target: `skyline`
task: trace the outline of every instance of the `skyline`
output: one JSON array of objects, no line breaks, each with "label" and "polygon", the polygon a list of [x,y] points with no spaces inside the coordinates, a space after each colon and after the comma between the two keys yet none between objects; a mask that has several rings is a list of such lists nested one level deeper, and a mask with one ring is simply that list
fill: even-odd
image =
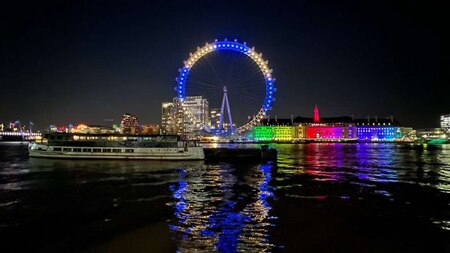
[{"label": "skyline", "polygon": [[240,8],[212,3],[192,5],[185,3],[146,3],[137,1],[127,5],[119,1],[106,4],[97,1],[76,3],[30,3],[26,11],[10,2],[2,26],[4,32],[0,52],[3,56],[0,65],[0,82],[3,90],[0,94],[0,123],[14,120],[33,121],[40,129],[51,123],[62,124],[82,122],[101,125],[105,118],[118,120],[125,111],[137,114],[143,122],[160,123],[161,103],[172,99],[177,94],[173,89],[179,69],[196,47],[218,39],[245,41],[268,58],[277,80],[277,100],[269,114],[284,118],[295,116],[310,116],[314,105],[319,105],[323,117],[354,115],[358,117],[376,116],[383,118],[392,115],[404,125],[418,128],[439,126],[439,115],[449,113],[450,103],[446,97],[448,75],[444,67],[448,62],[444,38],[445,28],[442,16],[433,4],[414,3],[361,3],[303,2],[300,6],[241,3]]}]

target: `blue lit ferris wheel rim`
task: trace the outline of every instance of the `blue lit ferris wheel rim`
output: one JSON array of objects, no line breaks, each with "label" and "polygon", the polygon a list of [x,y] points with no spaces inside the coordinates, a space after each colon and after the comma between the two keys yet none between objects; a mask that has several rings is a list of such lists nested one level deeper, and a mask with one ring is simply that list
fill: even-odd
[{"label": "blue lit ferris wheel rim", "polygon": [[240,43],[236,41],[216,41],[214,43],[206,43],[206,45],[198,48],[196,52],[190,55],[189,59],[184,62],[183,68],[179,70],[180,74],[177,79],[177,85],[176,89],[177,93],[177,98],[182,101],[185,101],[186,97],[186,81],[190,70],[197,61],[211,52],[228,50],[238,52],[244,54],[253,60],[257,65],[261,71],[265,79],[266,87],[265,97],[260,110],[253,119],[237,130],[240,131],[244,131],[261,120],[265,115],[267,111],[271,109],[272,104],[275,100],[274,94],[276,90],[274,84],[275,80],[272,75],[272,71],[269,67],[267,61],[262,58],[262,54],[258,54],[254,48],[247,47],[246,43]]}]

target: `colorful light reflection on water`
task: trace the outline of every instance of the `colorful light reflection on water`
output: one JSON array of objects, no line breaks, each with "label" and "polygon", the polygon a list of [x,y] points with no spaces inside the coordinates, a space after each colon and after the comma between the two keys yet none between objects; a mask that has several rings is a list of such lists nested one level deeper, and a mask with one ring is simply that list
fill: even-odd
[{"label": "colorful light reflection on water", "polygon": [[[279,150],[278,162],[258,164],[226,163],[212,164],[203,162],[85,161],[30,159],[24,153],[26,146],[0,146],[0,234],[2,250],[6,252],[66,252],[70,251],[91,252],[209,252],[213,251],[226,252],[365,252],[368,248],[372,252],[445,252],[450,246],[448,239],[450,231],[450,146],[427,146],[384,144],[331,144],[322,143],[304,145],[280,144],[272,145]],[[240,148],[239,143],[227,147]]]},{"label": "colorful light reflection on water", "polygon": [[[176,219],[171,222],[170,227],[178,241],[178,246],[181,251],[200,248],[208,251],[217,250],[224,252],[234,252],[248,250],[270,251],[274,246],[269,240],[269,230],[276,218],[270,215],[270,201],[274,196],[269,183],[272,177],[271,172],[273,168],[272,164],[252,165],[251,170],[244,173],[237,171],[241,168],[228,164],[210,165],[194,175],[189,175],[182,169],[179,174],[179,183],[170,186],[175,201],[173,205]],[[248,188],[243,193],[240,187]]]}]

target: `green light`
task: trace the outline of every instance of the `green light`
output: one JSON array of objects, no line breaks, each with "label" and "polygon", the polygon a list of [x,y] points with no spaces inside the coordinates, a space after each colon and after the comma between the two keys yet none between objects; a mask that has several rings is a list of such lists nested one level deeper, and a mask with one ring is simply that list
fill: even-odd
[{"label": "green light", "polygon": [[251,134],[256,141],[291,141],[294,137],[295,131],[295,127],[293,126],[255,126]]},{"label": "green light", "polygon": [[431,139],[433,140],[429,140],[427,143],[427,144],[436,145],[443,144],[447,143],[447,140],[445,139]]}]

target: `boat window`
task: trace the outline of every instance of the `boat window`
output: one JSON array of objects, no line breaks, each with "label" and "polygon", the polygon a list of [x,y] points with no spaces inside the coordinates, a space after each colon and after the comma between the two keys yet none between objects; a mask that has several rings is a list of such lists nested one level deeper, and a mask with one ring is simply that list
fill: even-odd
[{"label": "boat window", "polygon": [[66,152],[71,152],[72,149],[70,148],[63,148],[63,151]]},{"label": "boat window", "polygon": [[128,153],[133,153],[134,151],[134,149],[126,149],[125,152]]},{"label": "boat window", "polygon": [[121,151],[121,149],[113,149],[112,152],[116,152],[120,153]]},{"label": "boat window", "polygon": [[53,151],[61,151],[63,149],[59,148],[53,148]]},{"label": "boat window", "polygon": [[103,149],[103,152],[111,152],[111,149]]},{"label": "boat window", "polygon": [[84,147],[83,152],[91,152],[91,149],[85,148]]},{"label": "boat window", "polygon": [[93,149],[93,152],[101,152],[101,149]]},{"label": "boat window", "polygon": [[75,148],[74,147],[73,152],[81,152],[81,148]]}]

